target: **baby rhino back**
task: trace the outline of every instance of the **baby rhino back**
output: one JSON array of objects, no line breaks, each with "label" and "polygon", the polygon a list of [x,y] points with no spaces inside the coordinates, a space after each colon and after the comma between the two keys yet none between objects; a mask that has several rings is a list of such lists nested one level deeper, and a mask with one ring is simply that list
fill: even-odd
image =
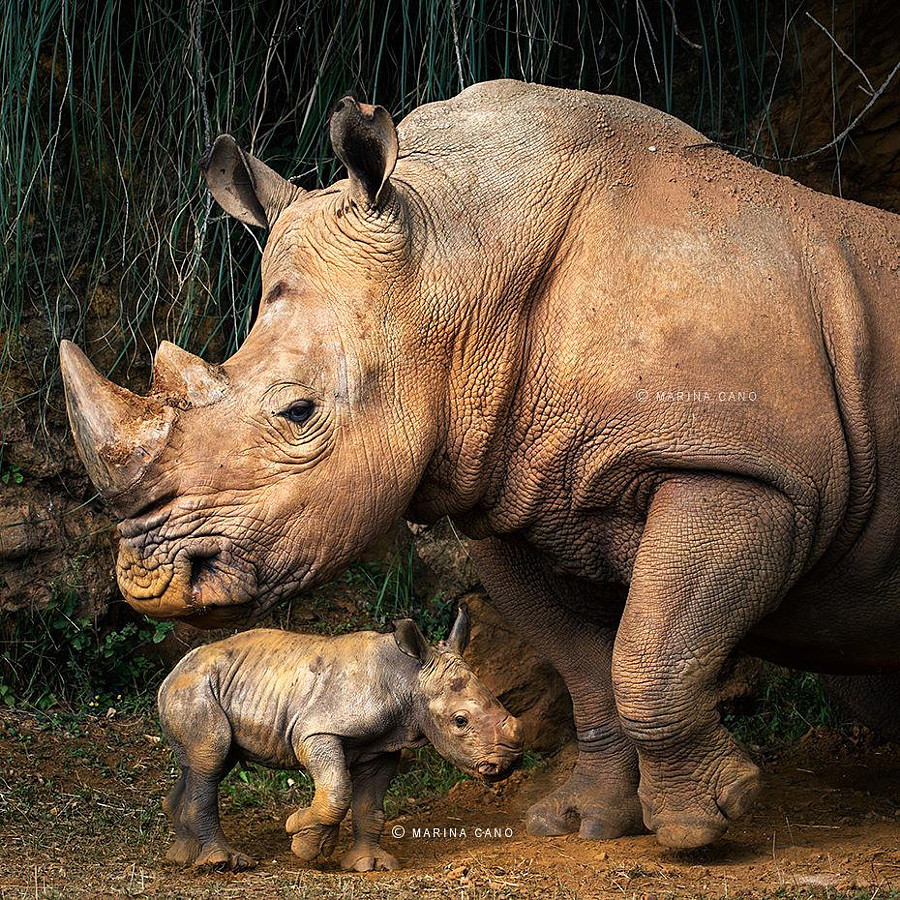
[{"label": "baby rhino back", "polygon": [[302,763],[295,750],[310,734],[329,733],[360,741],[378,734],[400,715],[395,692],[385,689],[385,654],[394,643],[390,636],[365,631],[333,637],[297,634],[271,629],[255,629],[193,650],[178,663],[160,687],[158,700],[162,728],[175,747],[211,743],[211,754],[227,739],[232,757],[279,768],[293,768]]}]

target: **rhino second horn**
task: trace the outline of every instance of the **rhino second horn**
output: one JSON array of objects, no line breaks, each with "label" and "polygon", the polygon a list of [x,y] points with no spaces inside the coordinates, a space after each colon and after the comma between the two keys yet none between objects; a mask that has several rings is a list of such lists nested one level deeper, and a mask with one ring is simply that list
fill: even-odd
[{"label": "rhino second horn", "polygon": [[202,407],[214,403],[223,397],[227,390],[227,380],[220,369],[170,342],[164,340],[158,347],[154,361],[152,394],[160,400],[184,407]]},{"label": "rhino second horn", "polygon": [[79,454],[93,484],[105,499],[119,494],[136,483],[166,444],[176,412],[154,400],[138,396],[103,377],[74,343],[64,340],[60,346],[60,359],[69,420]]}]

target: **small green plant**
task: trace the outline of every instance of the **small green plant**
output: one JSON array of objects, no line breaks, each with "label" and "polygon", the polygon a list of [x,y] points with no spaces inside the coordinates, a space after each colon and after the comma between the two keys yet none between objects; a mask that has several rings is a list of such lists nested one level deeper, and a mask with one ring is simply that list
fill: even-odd
[{"label": "small green plant", "polygon": [[368,596],[363,605],[367,618],[378,626],[384,626],[396,619],[407,617],[414,618],[430,639],[435,641],[446,637],[452,624],[454,612],[453,605],[439,596],[425,600],[417,595],[415,585],[414,568],[416,556],[414,546],[410,545],[407,549],[396,554],[386,562],[362,564],[356,567],[350,577],[357,577],[368,589]]},{"label": "small green plant", "polygon": [[0,703],[9,708],[13,708],[15,705],[15,694],[13,688],[4,682],[0,681]]},{"label": "small green plant", "polygon": [[19,466],[14,464],[10,464],[2,467],[2,471],[0,471],[0,481],[5,485],[21,485],[24,481],[24,474]]},{"label": "small green plant", "polygon": [[401,770],[392,781],[385,799],[385,810],[388,818],[393,818],[409,807],[432,800],[447,793],[454,785],[468,777],[444,758],[430,745],[413,751],[411,756],[401,765]]},{"label": "small green plant", "polygon": [[748,745],[774,749],[797,741],[812,728],[833,727],[839,724],[839,716],[835,713],[818,676],[812,673],[794,671],[770,664],[764,664],[755,690],[752,695],[727,706],[723,716],[724,723],[738,738]]},{"label": "small green plant", "polygon": [[233,810],[274,806],[308,806],[312,799],[314,788],[312,778],[303,770],[292,771],[272,770],[250,764],[242,764],[233,770],[221,785],[221,791]]},{"label": "small green plant", "polygon": [[[314,615],[315,625],[305,619],[302,628],[316,630],[321,633],[336,634],[367,628],[386,630],[394,619],[409,617],[415,620],[433,643],[447,636],[456,613],[455,604],[441,594],[431,597],[423,596],[417,588],[414,569],[416,559],[414,547],[408,547],[386,560],[352,564],[336,581],[304,597],[303,608]],[[298,627],[291,621],[291,608],[272,617],[273,626],[291,629]]]},{"label": "small green plant", "polygon": [[2,654],[0,658],[0,702],[7,706],[22,705],[47,710],[62,705],[85,707],[90,710],[146,704],[161,674],[161,665],[145,653],[147,648],[162,641],[173,626],[170,622],[129,621],[114,627],[105,627],[80,611],[80,597],[72,587],[60,590],[46,607],[23,612],[0,624]]}]

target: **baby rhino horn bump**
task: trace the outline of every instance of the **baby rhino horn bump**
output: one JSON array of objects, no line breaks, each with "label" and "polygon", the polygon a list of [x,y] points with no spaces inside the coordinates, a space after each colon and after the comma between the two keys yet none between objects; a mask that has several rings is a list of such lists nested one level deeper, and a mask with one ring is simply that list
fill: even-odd
[{"label": "baby rhino horn bump", "polygon": [[217,402],[226,394],[228,383],[222,370],[168,341],[163,341],[158,348],[154,360],[152,393],[155,398],[175,406],[184,407],[201,407]]},{"label": "baby rhino horn bump", "polygon": [[450,634],[445,643],[447,648],[462,655],[468,645],[471,623],[467,603],[461,602],[458,609],[458,614]]},{"label": "baby rhino horn bump", "polygon": [[140,397],[110,381],[98,373],[85,355],[75,344],[64,340],[60,346],[60,362],[65,391],[67,410],[77,449],[91,480],[101,495],[108,498],[120,493],[137,482],[166,443],[175,414],[174,410],[152,399]]}]

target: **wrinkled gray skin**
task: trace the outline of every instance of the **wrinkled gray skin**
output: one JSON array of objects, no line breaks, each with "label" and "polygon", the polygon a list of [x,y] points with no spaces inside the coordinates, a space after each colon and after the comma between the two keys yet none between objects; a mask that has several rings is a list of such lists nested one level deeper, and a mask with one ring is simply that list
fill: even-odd
[{"label": "wrinkled gray skin", "polygon": [[383,800],[403,748],[421,747],[430,741],[443,756],[466,772],[493,781],[504,779],[521,761],[522,747],[519,724],[485,688],[462,658],[469,631],[467,612],[462,608],[450,637],[436,648],[429,646],[412,619],[397,621],[395,633],[358,632],[335,637],[311,636],[270,629],[252,630],[193,650],[171,671],[159,690],[158,704],[162,728],[175,751],[182,773],[164,803],[177,837],[167,856],[176,863],[239,869],[251,867],[254,859],[228,845],[219,823],[217,786],[238,760],[279,769],[305,768],[315,781],[315,794],[311,805],[292,814],[286,824],[294,853],[306,862],[333,853],[341,822],[352,804],[353,844],[341,860],[342,868],[360,871],[397,868],[397,860],[379,847],[384,819]]},{"label": "wrinkled gray skin", "polygon": [[267,228],[259,317],[244,345],[219,368],[166,344],[159,348],[151,398],[131,396],[103,380],[71,344],[61,352],[73,431],[92,479],[122,520],[118,580],[129,603],[152,615],[216,616],[235,609],[259,612],[289,592],[314,586],[353,559],[400,515],[424,524],[449,515],[464,535],[494,604],[557,667],[572,694],[580,751],[571,780],[528,811],[530,832],[607,838],[651,828],[666,847],[697,847],[715,840],[750,804],[759,787],[759,770],[719,721],[717,680],[738,648],[787,665],[829,672],[854,710],[897,712],[900,615],[900,217],[811,191],[706,145],[702,135],[668,115],[622,99],[504,81],[473,86],[454,99],[415,109],[395,131],[386,112],[343,103],[331,120],[332,141],[349,177],[321,191],[302,192],[222,136],[205,162],[206,178],[218,203],[249,226]]}]

